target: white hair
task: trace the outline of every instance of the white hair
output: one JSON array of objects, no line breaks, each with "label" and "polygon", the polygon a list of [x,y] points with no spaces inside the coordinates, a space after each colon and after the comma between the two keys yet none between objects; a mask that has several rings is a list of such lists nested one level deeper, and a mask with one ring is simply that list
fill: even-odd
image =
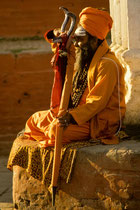
[{"label": "white hair", "polygon": [[87,34],[85,29],[81,26],[78,26],[78,27],[75,31],[74,35],[79,36],[86,36],[86,34]]}]

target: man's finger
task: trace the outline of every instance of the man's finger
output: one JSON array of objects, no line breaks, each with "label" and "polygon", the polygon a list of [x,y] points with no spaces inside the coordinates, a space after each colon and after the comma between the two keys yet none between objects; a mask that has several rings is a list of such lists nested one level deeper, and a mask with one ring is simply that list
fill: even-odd
[{"label": "man's finger", "polygon": [[64,127],[64,128],[68,127],[68,124],[65,124],[59,123],[59,127]]}]

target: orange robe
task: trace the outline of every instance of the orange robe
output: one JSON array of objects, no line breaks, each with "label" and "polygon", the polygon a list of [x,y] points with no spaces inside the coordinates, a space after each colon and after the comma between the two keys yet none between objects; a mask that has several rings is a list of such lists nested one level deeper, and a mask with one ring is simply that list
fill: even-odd
[{"label": "orange robe", "polygon": [[[115,56],[110,50],[107,44],[106,39],[97,50],[91,62],[88,72],[88,87],[85,91],[78,106],[70,111],[70,112],[78,125],[74,125],[70,124],[64,131],[62,143],[68,143],[75,140],[83,140],[91,138],[96,139],[101,139],[102,142],[106,144],[114,144],[118,143],[118,139],[116,135],[117,131],[121,125],[123,119],[125,114],[125,91],[124,74],[124,70]],[[26,124],[25,130],[25,134],[29,139],[33,139],[39,141],[42,145],[47,146],[54,146],[55,137],[56,119],[51,111],[48,110],[35,113],[29,119]]]},{"label": "orange robe", "polygon": [[[51,110],[47,110],[45,111],[41,111],[37,112],[30,117],[26,123],[24,135],[28,137],[31,140],[36,140],[40,142],[40,146],[41,145],[45,147],[50,146],[54,146],[55,142],[55,138],[56,126],[57,122],[56,113],[54,114]],[[65,129],[64,130],[62,144],[66,144],[71,142],[73,141],[84,140],[88,140],[90,137],[90,131],[89,133],[90,124],[91,123],[87,122],[80,126],[71,124]],[[85,104],[85,95],[87,95],[87,93],[88,89],[86,89],[80,102],[81,106],[84,102]]]}]

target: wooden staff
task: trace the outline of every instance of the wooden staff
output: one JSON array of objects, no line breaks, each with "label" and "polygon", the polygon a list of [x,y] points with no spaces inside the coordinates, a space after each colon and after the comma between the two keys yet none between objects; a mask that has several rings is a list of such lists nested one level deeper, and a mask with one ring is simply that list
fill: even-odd
[{"label": "wooden staff", "polygon": [[[55,197],[57,185],[58,175],[59,177],[59,172],[61,157],[62,140],[63,134],[63,130],[64,128],[59,126],[59,123],[57,123],[56,130],[55,146],[54,155],[53,169],[52,174],[52,183],[51,181],[52,187],[52,201],[53,207],[55,204]],[[62,98],[61,100],[59,113],[58,115],[59,117],[66,113],[66,112],[68,105],[70,96],[72,81],[73,72],[73,68],[67,68],[66,73],[64,86],[62,94]]]},{"label": "wooden staff", "polygon": [[[59,123],[57,122],[56,130],[56,134],[54,152],[54,157],[52,175],[52,179],[51,183],[52,187],[52,204],[54,207],[55,203],[55,198],[57,186],[57,184],[59,173],[61,158],[62,139],[63,135],[63,127],[60,127]],[[60,106],[59,110],[58,117],[62,116],[66,113],[68,106],[71,90],[72,84],[73,70],[73,66],[71,62],[71,57],[69,57],[68,60],[68,64],[66,70],[65,80],[63,89],[61,99]],[[66,14],[70,16],[72,21],[71,24],[70,29],[67,34],[69,37],[75,25],[76,19],[75,15],[69,12]]]}]

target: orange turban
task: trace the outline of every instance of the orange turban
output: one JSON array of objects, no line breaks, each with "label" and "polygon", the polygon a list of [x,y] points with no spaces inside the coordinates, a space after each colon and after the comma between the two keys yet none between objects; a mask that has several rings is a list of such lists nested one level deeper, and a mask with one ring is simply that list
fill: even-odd
[{"label": "orange turban", "polygon": [[80,20],[79,22],[82,27],[90,34],[93,36],[95,36],[100,39],[102,40],[105,39],[106,36],[110,30],[112,26],[113,21],[108,12],[97,9],[90,7],[86,7],[88,8],[83,9],[79,15]]}]

